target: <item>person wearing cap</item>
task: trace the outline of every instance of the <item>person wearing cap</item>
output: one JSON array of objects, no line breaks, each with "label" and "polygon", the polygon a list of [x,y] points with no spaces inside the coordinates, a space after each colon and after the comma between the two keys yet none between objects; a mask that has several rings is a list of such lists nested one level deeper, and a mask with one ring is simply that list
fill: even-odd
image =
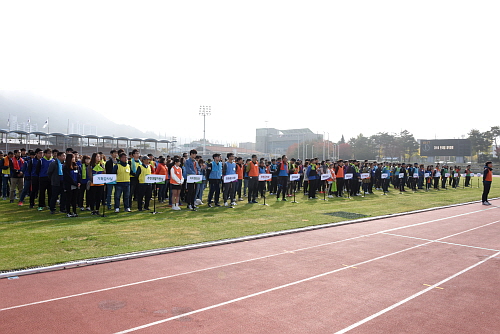
[{"label": "person wearing cap", "polygon": [[483,185],[482,204],[485,205],[491,205],[491,203],[489,203],[488,198],[489,192],[491,187],[493,171],[492,173],[492,163],[493,162],[489,161],[485,163],[483,174]]},{"label": "person wearing cap", "polygon": [[[150,201],[152,197],[152,188],[151,183],[146,183],[146,176],[152,174],[152,169],[150,163],[150,158],[147,156],[143,156],[141,159],[141,164],[138,165],[135,173],[134,174],[138,181],[137,189],[138,197],[137,199],[138,203],[138,211],[146,211],[144,210],[150,211],[149,207]],[[143,205],[143,200],[144,202],[144,208]]]},{"label": "person wearing cap", "polygon": [[115,183],[114,204],[115,212],[118,213],[120,209],[120,198],[123,193],[123,197],[124,207],[126,212],[131,212],[130,205],[130,176],[131,168],[127,161],[127,157],[126,153],[121,153],[119,157],[119,162],[113,166],[112,173],[117,175],[116,185]]}]

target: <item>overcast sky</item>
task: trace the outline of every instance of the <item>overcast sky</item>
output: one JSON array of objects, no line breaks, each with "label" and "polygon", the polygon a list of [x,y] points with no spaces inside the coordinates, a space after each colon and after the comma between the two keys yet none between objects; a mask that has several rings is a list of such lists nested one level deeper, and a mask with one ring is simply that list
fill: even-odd
[{"label": "overcast sky", "polygon": [[194,138],[203,136],[203,118],[198,115],[199,105],[212,105],[212,115],[207,118],[207,138],[227,142],[255,141],[255,128],[268,126],[283,129],[307,127],[318,133],[328,132],[331,140],[337,141],[343,133],[347,139],[361,133],[368,136],[380,132],[397,132],[406,128],[418,138],[462,138],[472,127],[484,131],[500,123],[500,19],[500,1],[400,1],[215,1],[43,1],[0,1],[0,90],[30,90],[43,96],[92,108],[113,120],[173,136]]}]

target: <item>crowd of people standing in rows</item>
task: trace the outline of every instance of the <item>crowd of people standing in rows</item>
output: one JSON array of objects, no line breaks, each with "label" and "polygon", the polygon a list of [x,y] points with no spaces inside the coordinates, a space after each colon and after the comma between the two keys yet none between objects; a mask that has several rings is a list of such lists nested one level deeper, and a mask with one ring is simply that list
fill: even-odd
[{"label": "crowd of people standing in rows", "polygon": [[[224,157],[217,153],[205,161],[195,149],[180,156],[155,157],[151,154],[141,156],[139,151],[135,149],[127,153],[123,149],[111,150],[107,159],[102,152],[96,152],[91,155],[81,155],[70,147],[64,152],[47,148],[27,152],[23,149],[6,153],[0,152],[1,186],[3,200],[9,197],[11,204],[17,199],[17,205],[23,206],[25,199],[29,196],[29,207],[42,211],[48,208],[53,215],[58,211],[70,217],[78,217],[78,211],[90,211],[94,215],[98,215],[102,204],[112,210],[112,198],[115,213],[120,211],[122,205],[125,212],[130,212],[135,201],[138,211],[148,211],[153,194],[157,196],[159,202],[168,204],[174,210],[181,210],[180,206],[184,203],[189,210],[196,211],[203,202],[205,189],[208,185],[207,207],[224,206],[233,207],[246,198],[249,204],[256,203],[268,193],[278,200],[285,201],[294,194],[301,192],[311,200],[317,199],[317,194],[321,193],[330,198],[347,196],[352,197],[373,194],[373,190],[380,190],[385,194],[394,189],[402,193],[408,189],[412,191],[453,188],[460,187],[460,179],[464,178],[462,187],[470,187],[473,174],[470,164],[462,171],[461,166],[409,164],[385,162],[381,163],[355,160],[321,161],[317,158],[301,160],[288,158],[285,154],[281,158],[268,160],[253,155],[251,159],[244,159],[229,153]],[[483,205],[490,205],[487,199],[492,180],[492,163],[486,162],[482,176],[484,189],[482,201]],[[100,174],[116,174],[116,181],[109,183],[94,183],[93,177]],[[154,184],[147,182],[147,174],[165,175],[165,180]],[[271,179],[264,181],[258,177],[266,173]],[[292,174],[296,174],[295,181],[290,181]]]}]

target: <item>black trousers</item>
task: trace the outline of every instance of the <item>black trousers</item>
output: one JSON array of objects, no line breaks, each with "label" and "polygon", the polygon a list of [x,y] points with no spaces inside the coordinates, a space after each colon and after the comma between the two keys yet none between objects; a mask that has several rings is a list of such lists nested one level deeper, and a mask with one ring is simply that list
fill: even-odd
[{"label": "black trousers", "polygon": [[50,200],[52,191],[49,177],[40,177],[39,180],[39,207],[46,207],[46,205],[45,194],[48,193],[48,200]]},{"label": "black trousers", "polygon": [[51,195],[49,203],[49,207],[51,211],[55,211],[56,209],[56,205],[57,199],[60,195],[60,209],[61,211],[65,210],[66,203],[65,200],[65,195],[63,191],[63,187],[61,186],[51,186]]},{"label": "black trousers", "polygon": [[34,207],[35,203],[35,199],[37,198],[39,191],[39,177],[32,177],[31,182],[30,204],[31,207]]},{"label": "black trousers", "polygon": [[186,196],[186,201],[187,205],[190,205],[194,207],[195,203],[196,193],[196,188],[197,184],[195,183],[187,183]]},{"label": "black trousers", "polygon": [[221,180],[219,179],[209,179],[209,189],[208,200],[208,204],[211,204],[214,198],[215,204],[219,204],[220,194],[220,190]]},{"label": "black trousers", "polygon": [[104,194],[104,186],[91,186],[89,190],[87,192],[87,203],[90,207],[92,211],[99,211],[102,200],[103,202]]},{"label": "black trousers", "polygon": [[[68,213],[72,212],[74,213],[78,212],[76,210],[77,204],[77,200],[79,192],[79,189],[75,189],[71,190],[67,190],[65,191],[66,203],[66,212]],[[71,206],[73,209],[71,212]]]},{"label": "black trousers", "polygon": [[483,181],[483,187],[482,202],[486,202],[488,200],[488,196],[490,191],[491,185],[491,181]]},{"label": "black trousers", "polygon": [[130,196],[129,201],[130,199],[130,203],[129,207],[131,208],[132,207],[132,203],[134,199],[137,200],[138,195],[137,188],[139,183],[137,177],[131,177],[130,180]]},{"label": "black trousers", "polygon": [[339,196],[343,196],[344,180],[344,178],[336,178],[337,186],[337,190],[336,195]]},{"label": "black trousers", "polygon": [[277,198],[279,198],[280,194],[281,192],[282,194],[282,198],[284,199],[286,195],[286,193],[288,182],[288,176],[278,176],[278,183]]},{"label": "black trousers", "polygon": [[254,177],[249,177],[248,196],[248,202],[256,201],[258,194],[258,177],[256,176],[252,176]]},{"label": "black trousers", "polygon": [[138,205],[138,210],[142,210],[143,208],[143,200],[144,202],[144,209],[149,209],[149,206],[152,195],[152,185],[148,183],[138,183],[137,187],[137,191],[138,199],[137,197]]},{"label": "black trousers", "polygon": [[312,198],[316,197],[316,193],[318,182],[318,180],[316,179],[314,180],[309,180],[309,186],[308,197]]},{"label": "black trousers", "polygon": [[238,185],[238,182],[229,182],[223,184],[223,200],[225,203],[228,199],[229,200],[232,202],[236,201],[235,200],[235,197],[236,189]]}]

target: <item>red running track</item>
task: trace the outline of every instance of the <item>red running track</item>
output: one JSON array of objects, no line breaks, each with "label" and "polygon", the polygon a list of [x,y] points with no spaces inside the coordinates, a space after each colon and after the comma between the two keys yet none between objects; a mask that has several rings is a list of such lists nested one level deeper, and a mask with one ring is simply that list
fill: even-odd
[{"label": "red running track", "polygon": [[15,280],[0,280],[0,333],[359,333],[500,333],[500,218],[499,201],[493,201],[490,207],[474,204],[368,222],[151,257],[20,277]]}]

